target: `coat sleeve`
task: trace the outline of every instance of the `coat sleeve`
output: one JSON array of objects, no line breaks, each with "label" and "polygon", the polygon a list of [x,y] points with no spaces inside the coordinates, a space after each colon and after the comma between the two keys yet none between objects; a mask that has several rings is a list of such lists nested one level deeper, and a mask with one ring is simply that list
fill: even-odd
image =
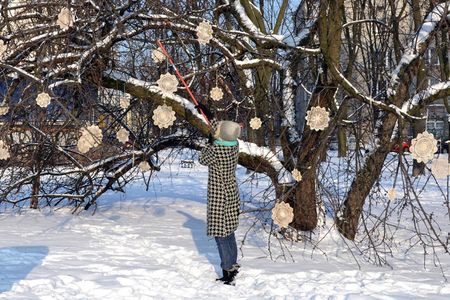
[{"label": "coat sleeve", "polygon": [[199,162],[200,164],[208,166],[212,165],[215,161],[215,154],[212,145],[206,145],[202,150],[200,155]]}]

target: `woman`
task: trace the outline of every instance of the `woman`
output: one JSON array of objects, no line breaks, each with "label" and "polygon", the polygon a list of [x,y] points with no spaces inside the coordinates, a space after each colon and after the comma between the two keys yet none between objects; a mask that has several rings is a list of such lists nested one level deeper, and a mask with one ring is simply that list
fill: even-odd
[{"label": "woman", "polygon": [[234,233],[238,225],[240,202],[236,176],[236,170],[238,159],[238,150],[239,148],[237,139],[240,135],[240,125],[231,121],[221,121],[212,127],[216,127],[213,144],[208,144],[201,152],[199,162],[209,167],[208,186],[207,221],[207,235],[215,238],[221,260],[221,266],[223,273],[223,277],[217,280],[229,285],[234,283],[234,280],[240,266],[237,263],[237,247]]}]

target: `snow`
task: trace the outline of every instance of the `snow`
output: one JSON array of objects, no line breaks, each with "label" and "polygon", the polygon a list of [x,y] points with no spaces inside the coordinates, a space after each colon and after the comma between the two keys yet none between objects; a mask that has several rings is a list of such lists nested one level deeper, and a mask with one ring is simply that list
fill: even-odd
[{"label": "snow", "polygon": [[[378,267],[363,262],[359,270],[342,240],[336,233],[325,228],[322,233],[328,232],[317,249],[307,242],[286,243],[294,260],[270,259],[267,247],[267,234],[258,230],[249,235],[239,254],[239,261],[242,266],[235,286],[226,286],[215,281],[219,271],[219,258],[214,241],[205,235],[207,169],[196,163],[193,169],[181,169],[177,160],[169,160],[145,192],[143,180],[138,180],[127,186],[125,194],[109,193],[98,200],[99,207],[94,215],[84,211],[77,215],[70,214],[69,209],[7,210],[3,206],[0,212],[0,299],[201,299],[439,299],[450,299],[450,283],[444,282],[439,270],[431,264],[424,267],[421,253],[410,252],[402,259],[395,260],[392,267]],[[252,220],[249,215],[242,215],[237,233],[238,244],[242,240]],[[241,195],[250,190],[243,182],[249,179],[244,168],[238,168]],[[261,189],[270,184],[267,180],[260,179]],[[433,205],[433,193],[423,205]],[[273,243],[272,254],[276,257],[279,253]],[[447,256],[444,266],[447,270],[450,263]]]},{"label": "snow", "polygon": [[256,144],[239,140],[239,152],[245,153],[251,156],[263,158],[269,162],[276,171],[278,175],[278,182],[281,184],[293,184],[294,180],[291,173],[285,169],[281,162],[278,158],[276,154],[268,148],[256,145]]},{"label": "snow", "polygon": [[296,129],[294,95],[293,89],[294,81],[292,77],[290,69],[286,67],[285,73],[285,77],[283,81],[283,94],[282,98],[283,104],[283,109],[284,115],[282,119],[282,126],[287,126],[290,140],[292,143],[297,142],[301,139],[300,138]]},{"label": "snow", "polygon": [[[424,47],[432,37],[432,33],[436,30],[438,23],[442,20],[445,13],[448,12],[448,7],[450,2],[446,2],[437,5],[426,17],[421,27],[418,31],[411,47],[406,50],[397,66],[394,70],[391,75],[390,86],[387,91],[388,98],[396,94],[396,89],[399,83],[400,75],[405,69],[408,66],[422,53],[425,51],[426,47]],[[447,19],[449,16],[447,14]]]}]

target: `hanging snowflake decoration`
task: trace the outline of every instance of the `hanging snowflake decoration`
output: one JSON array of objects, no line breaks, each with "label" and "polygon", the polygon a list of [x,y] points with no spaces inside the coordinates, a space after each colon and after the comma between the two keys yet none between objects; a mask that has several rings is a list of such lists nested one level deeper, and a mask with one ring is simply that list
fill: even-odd
[{"label": "hanging snowflake decoration", "polygon": [[297,169],[296,168],[292,171],[292,175],[294,179],[298,182],[300,182],[302,180],[302,176],[301,172]]},{"label": "hanging snowflake decoration", "polygon": [[9,158],[10,156],[9,148],[7,144],[2,140],[0,140],[0,160],[5,160]]},{"label": "hanging snowflake decoration", "polygon": [[153,116],[154,124],[159,127],[162,128],[168,128],[168,127],[173,125],[174,121],[176,120],[175,113],[172,109],[173,108],[164,104],[159,106],[153,111]]},{"label": "hanging snowflake decoration", "polygon": [[160,88],[163,94],[163,95],[167,95],[170,96],[177,91],[178,81],[176,78],[176,76],[169,73],[164,73],[166,74],[162,74],[157,82],[158,87]]},{"label": "hanging snowflake decoration", "polygon": [[153,50],[152,51],[152,55],[151,53],[152,60],[158,63],[161,62],[165,61],[166,57],[164,53],[158,48]]},{"label": "hanging snowflake decoration", "polygon": [[100,145],[103,137],[101,129],[97,126],[95,125],[91,125],[81,130],[81,134],[82,134],[79,140],[78,141],[77,146],[78,150],[82,153],[87,153],[91,148],[96,147]]},{"label": "hanging snowflake decoration", "polygon": [[0,40],[0,59],[2,59],[7,50],[7,47],[3,40]]},{"label": "hanging snowflake decoration", "polygon": [[434,160],[431,167],[431,171],[434,176],[439,179],[443,179],[448,177],[447,176],[449,175],[449,166],[448,159],[446,158],[439,158],[435,160]]},{"label": "hanging snowflake decoration", "polygon": [[203,21],[196,27],[197,37],[198,37],[197,40],[198,40],[200,44],[208,44],[213,37],[213,30],[211,24],[208,22]]},{"label": "hanging snowflake decoration", "polygon": [[255,117],[250,120],[250,127],[255,130],[259,130],[257,129],[261,128],[262,122],[260,118],[256,117]]},{"label": "hanging snowflake decoration", "polygon": [[36,102],[40,107],[45,108],[50,104],[51,99],[50,95],[44,92],[43,92],[37,95]]},{"label": "hanging snowflake decoration", "polygon": [[7,106],[0,106],[0,115],[4,115],[8,113],[9,109],[9,107]]},{"label": "hanging snowflake decoration", "polygon": [[125,128],[121,128],[116,134],[117,139],[122,143],[126,143],[129,139],[129,133]]},{"label": "hanging snowflake decoration", "polygon": [[314,107],[313,107],[307,112],[307,116],[305,118],[307,121],[307,125],[313,130],[319,131],[324,129],[329,126],[328,125],[330,119],[329,118],[329,113],[325,108],[318,106]]},{"label": "hanging snowflake decoration", "polygon": [[217,86],[213,88],[212,88],[210,92],[210,96],[213,100],[217,101],[221,101],[219,100],[223,99],[224,94],[222,90],[222,89]]},{"label": "hanging snowflake decoration", "polygon": [[146,161],[142,161],[139,165],[139,167],[142,172],[146,172],[150,170],[151,170],[151,168],[148,162]]},{"label": "hanging snowflake decoration", "polygon": [[126,110],[130,105],[130,100],[129,96],[121,96],[119,101],[119,105],[122,109]]},{"label": "hanging snowflake decoration", "polygon": [[395,200],[396,196],[396,192],[395,188],[392,188],[388,190],[387,195],[388,199],[391,200]]},{"label": "hanging snowflake decoration", "polygon": [[287,203],[282,202],[278,202],[272,210],[272,218],[274,222],[274,223],[283,228],[286,228],[293,220],[294,215],[292,207]]},{"label": "hanging snowflake decoration", "polygon": [[426,163],[434,157],[434,153],[438,150],[437,145],[437,141],[431,133],[427,132],[423,132],[418,134],[416,138],[412,139],[410,148],[409,149],[411,153],[413,158],[420,162]]},{"label": "hanging snowflake decoration", "polygon": [[69,8],[62,8],[58,15],[57,24],[61,29],[66,30],[72,26],[73,26],[74,20],[73,14],[72,13]]}]

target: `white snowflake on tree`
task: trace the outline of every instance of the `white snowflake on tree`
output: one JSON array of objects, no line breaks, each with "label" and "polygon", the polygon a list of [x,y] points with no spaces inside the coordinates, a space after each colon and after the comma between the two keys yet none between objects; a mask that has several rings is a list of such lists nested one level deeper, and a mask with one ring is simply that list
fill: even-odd
[{"label": "white snowflake on tree", "polygon": [[221,101],[219,100],[223,99],[224,94],[221,88],[217,86],[213,88],[212,88],[210,92],[210,96],[213,100],[217,101]]},{"label": "white snowflake on tree", "polygon": [[437,145],[437,141],[431,133],[427,132],[423,132],[418,134],[416,138],[412,139],[410,148],[409,149],[411,153],[413,158],[419,162],[427,163],[429,161],[434,158],[434,153],[438,150]]},{"label": "white snowflake on tree", "polygon": [[142,161],[141,163],[140,161],[139,167],[142,172],[146,172],[150,170],[151,168],[148,162],[146,161]]},{"label": "white snowflake on tree", "polygon": [[122,143],[126,143],[129,139],[129,133],[125,128],[121,128],[116,134],[117,139]]},{"label": "white snowflake on tree", "polygon": [[395,200],[396,196],[396,192],[395,188],[392,188],[388,190],[387,195],[389,200]]},{"label": "white snowflake on tree", "polygon": [[325,108],[318,106],[314,107],[312,107],[307,113],[306,117],[305,118],[307,121],[307,125],[313,130],[319,131],[324,129],[329,126],[328,125],[330,119],[329,118],[329,113]]},{"label": "white snowflake on tree", "polygon": [[4,115],[8,113],[9,109],[9,107],[7,106],[0,106],[0,115]]},{"label": "white snowflake on tree", "polygon": [[262,127],[262,122],[260,118],[256,117],[255,117],[250,120],[250,127],[255,130],[257,130]]},{"label": "white snowflake on tree", "polygon": [[431,167],[431,171],[434,176],[439,179],[442,179],[447,178],[448,174],[449,176],[449,166],[448,159],[446,158],[440,157],[442,158],[435,159],[432,163]]},{"label": "white snowflake on tree", "polygon": [[197,37],[198,37],[197,40],[198,40],[200,44],[208,44],[213,37],[213,30],[211,24],[208,22],[203,21],[196,27]]},{"label": "white snowflake on tree", "polygon": [[91,148],[96,147],[100,145],[103,137],[101,129],[96,125],[92,125],[81,129],[81,136],[78,141],[77,146],[78,150],[82,153],[87,153]]},{"label": "white snowflake on tree", "polygon": [[157,82],[158,87],[160,88],[163,94],[163,95],[167,95],[170,96],[177,91],[178,83],[176,76],[169,73],[166,73],[161,75]]},{"label": "white snowflake on tree", "polygon": [[67,29],[74,25],[74,18],[72,13],[70,9],[68,8],[62,8],[58,15],[57,21],[57,25],[62,29]]},{"label": "white snowflake on tree", "polygon": [[119,101],[119,105],[122,109],[126,110],[130,105],[130,97],[125,95],[123,96],[121,96]]},{"label": "white snowflake on tree", "polygon": [[165,61],[166,57],[162,50],[159,49],[159,48],[151,50],[153,51],[151,56],[153,61],[158,62],[158,63],[161,62]]},{"label": "white snowflake on tree", "polygon": [[288,203],[282,202],[278,202],[272,210],[272,218],[275,224],[283,228],[286,228],[293,220],[294,215],[293,213],[293,209]]},{"label": "white snowflake on tree", "polygon": [[38,105],[43,108],[45,108],[50,104],[51,100],[50,94],[43,92],[39,94],[38,93],[36,100],[37,105]]},{"label": "white snowflake on tree", "polygon": [[5,160],[9,158],[10,158],[10,154],[8,145],[2,140],[0,140],[0,160]]},{"label": "white snowflake on tree", "polygon": [[294,179],[298,182],[300,182],[302,180],[302,176],[301,172],[297,169],[296,168],[292,171],[292,175]]},{"label": "white snowflake on tree", "polygon": [[153,111],[153,115],[152,119],[154,120],[154,124],[159,127],[162,128],[168,128],[168,127],[173,125],[174,121],[176,120],[175,113],[172,109],[172,107],[168,106],[165,104],[159,106]]}]

